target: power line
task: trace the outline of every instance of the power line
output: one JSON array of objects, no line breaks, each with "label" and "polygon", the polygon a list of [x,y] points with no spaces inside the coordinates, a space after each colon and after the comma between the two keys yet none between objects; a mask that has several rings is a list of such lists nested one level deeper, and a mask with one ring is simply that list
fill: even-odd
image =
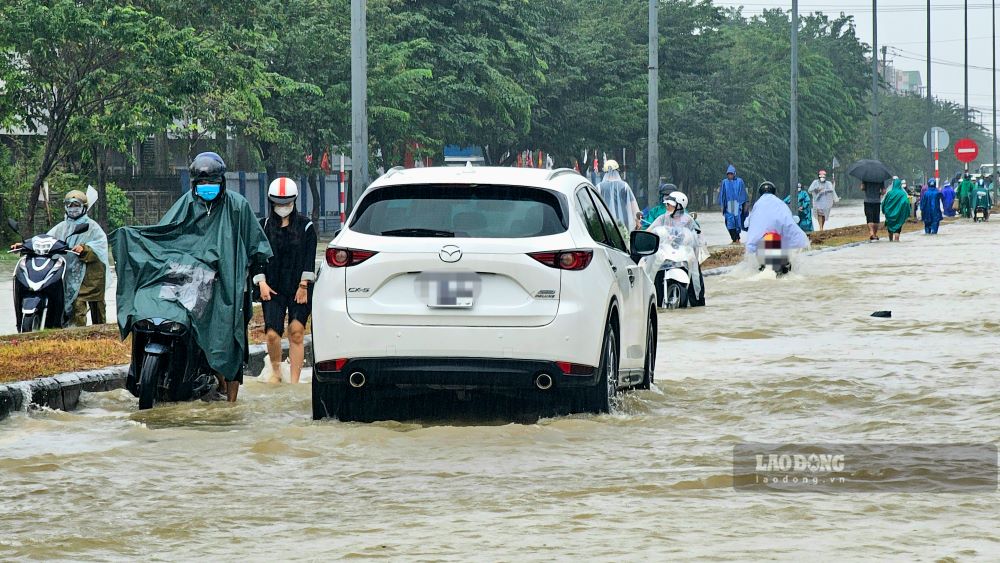
[{"label": "power line", "polygon": [[[894,56],[905,59],[921,62],[926,62],[926,57],[922,55],[894,47],[889,47],[893,52]],[[935,59],[932,58],[931,62],[939,65],[952,67],[965,68],[964,64],[960,62]],[[977,70],[993,72],[992,67],[969,65],[968,68]]]}]

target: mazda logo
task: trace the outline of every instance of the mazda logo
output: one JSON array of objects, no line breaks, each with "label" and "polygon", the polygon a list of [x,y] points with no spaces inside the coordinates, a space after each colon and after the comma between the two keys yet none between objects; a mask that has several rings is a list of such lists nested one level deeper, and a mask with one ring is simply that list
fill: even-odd
[{"label": "mazda logo", "polygon": [[442,261],[448,263],[455,263],[462,259],[462,251],[458,246],[452,245],[446,245],[439,251],[439,256]]}]

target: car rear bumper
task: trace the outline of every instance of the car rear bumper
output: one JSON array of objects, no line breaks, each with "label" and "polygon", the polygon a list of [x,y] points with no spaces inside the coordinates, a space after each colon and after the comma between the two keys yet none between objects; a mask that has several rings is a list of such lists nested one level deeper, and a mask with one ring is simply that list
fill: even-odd
[{"label": "car rear bumper", "polygon": [[536,380],[539,375],[546,374],[552,379],[552,389],[585,387],[594,385],[596,381],[596,368],[589,373],[564,374],[556,362],[536,360],[521,360],[504,358],[395,357],[391,358],[361,358],[348,360],[340,371],[323,369],[321,364],[314,367],[314,379],[322,383],[347,384],[350,376],[356,373],[364,374],[364,386],[407,386],[432,388],[496,390],[537,389]]}]

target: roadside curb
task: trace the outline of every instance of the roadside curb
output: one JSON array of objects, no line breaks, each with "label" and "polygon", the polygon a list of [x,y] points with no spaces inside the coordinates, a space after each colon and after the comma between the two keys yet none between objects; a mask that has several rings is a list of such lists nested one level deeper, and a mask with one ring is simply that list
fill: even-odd
[{"label": "roadside curb", "polygon": [[[6,418],[13,412],[25,412],[31,407],[45,407],[56,410],[71,411],[77,409],[81,392],[104,392],[124,388],[129,364],[95,370],[65,373],[54,376],[5,384],[0,384],[0,421]],[[250,359],[244,372],[246,377],[255,377],[262,370],[267,353],[265,344],[250,346]],[[305,340],[307,359],[311,357],[311,335],[306,335]],[[288,342],[286,338],[282,344],[283,350],[288,351]]]},{"label": "roadside curb", "polygon": [[12,412],[27,411],[30,406],[45,407],[53,409],[70,411],[77,408],[81,391],[94,392],[102,392],[124,387],[129,365],[120,365],[97,370],[65,373],[51,377],[0,385],[0,420],[4,419]]}]

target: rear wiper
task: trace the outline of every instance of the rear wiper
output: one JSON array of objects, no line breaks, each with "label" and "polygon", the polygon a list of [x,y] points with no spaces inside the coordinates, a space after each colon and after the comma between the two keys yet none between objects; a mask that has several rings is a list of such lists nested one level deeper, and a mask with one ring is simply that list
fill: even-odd
[{"label": "rear wiper", "polygon": [[447,231],[421,228],[409,228],[405,229],[399,229],[380,232],[382,236],[422,237],[454,237],[455,233]]}]

